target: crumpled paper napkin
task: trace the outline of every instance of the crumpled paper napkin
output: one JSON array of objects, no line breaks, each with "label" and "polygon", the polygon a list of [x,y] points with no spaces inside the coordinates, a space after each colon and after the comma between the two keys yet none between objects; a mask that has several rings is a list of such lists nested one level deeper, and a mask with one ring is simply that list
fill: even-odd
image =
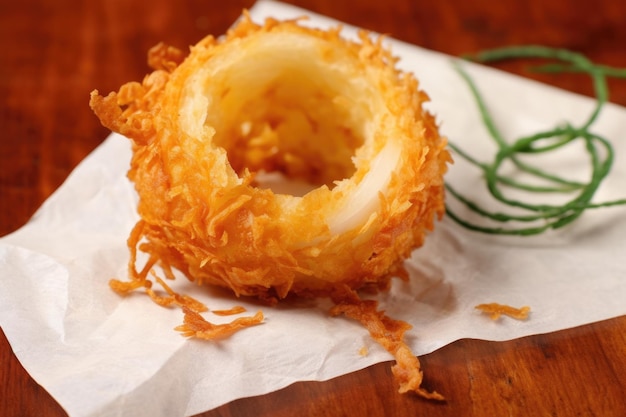
[{"label": "crumpled paper napkin", "polygon": [[[126,278],[128,255],[126,239],[136,220],[134,189],[125,176],[131,152],[127,139],[114,134],[84,160],[24,227],[0,240],[0,324],[24,368],[73,416],[168,416],[197,414],[242,397],[264,394],[303,380],[324,380],[391,359],[390,355],[370,339],[365,329],[352,320],[328,317],[328,302],[293,304],[269,308],[213,288],[199,288],[183,279],[175,281],[176,288],[200,299],[213,309],[244,305],[250,313],[262,308],[266,321],[218,343],[186,339],[172,329],[183,321],[180,310],[160,308],[139,293],[122,299],[107,287],[110,277]],[[441,222],[426,242],[407,262],[412,280],[394,282],[392,290],[377,297],[389,316],[413,324],[408,340],[416,354],[426,354],[462,337],[503,340],[553,331],[626,314],[626,263],[622,261],[626,246],[626,210],[618,207],[590,212],[568,229],[532,238],[498,238],[468,232],[447,219]],[[594,101],[484,67],[465,63],[507,135],[518,135],[548,128],[564,120],[584,120],[593,106]],[[440,121],[443,133],[461,146],[470,146],[475,155],[490,148],[469,91],[452,67],[450,57],[389,39],[393,52],[401,58],[400,67],[414,72],[432,99],[430,107]],[[623,197],[626,174],[626,110],[609,104],[594,129],[613,141],[617,154],[613,173],[600,190],[599,199]],[[280,3],[262,0],[251,9],[252,18],[312,16],[307,24],[326,27],[338,23]],[[474,309],[477,304],[495,301],[516,306],[529,305],[533,309],[529,321],[506,319],[494,322]],[[464,190],[472,191],[483,184],[481,178],[460,162],[451,168],[448,180]],[[356,29],[345,26],[344,35],[353,37]],[[366,356],[358,354],[363,346],[369,350]],[[550,162],[558,170],[560,160]]]}]

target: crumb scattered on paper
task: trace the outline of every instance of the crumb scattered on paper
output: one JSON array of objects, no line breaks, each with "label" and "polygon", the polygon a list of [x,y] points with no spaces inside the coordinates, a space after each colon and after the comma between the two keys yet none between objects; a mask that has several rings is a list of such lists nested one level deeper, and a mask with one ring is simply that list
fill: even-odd
[{"label": "crumb scattered on paper", "polygon": [[232,308],[224,310],[213,310],[212,313],[216,315],[224,316],[233,315],[239,314],[247,311],[245,307],[241,306],[236,306]]},{"label": "crumb scattered on paper", "polygon": [[474,307],[479,310],[480,310],[484,313],[489,314],[491,319],[494,320],[500,319],[501,315],[505,315],[513,318],[519,320],[527,320],[530,312],[530,307],[524,306],[520,308],[516,308],[511,306],[495,303],[490,303],[488,304],[480,304]]}]

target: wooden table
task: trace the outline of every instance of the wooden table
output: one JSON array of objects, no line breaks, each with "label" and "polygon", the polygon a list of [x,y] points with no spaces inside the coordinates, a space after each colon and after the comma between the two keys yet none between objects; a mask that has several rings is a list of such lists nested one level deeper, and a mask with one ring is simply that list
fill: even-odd
[{"label": "wooden table", "polygon": [[[208,33],[222,34],[245,7],[250,7],[254,1],[194,0],[0,0],[0,236],[20,228],[49,195],[60,185],[73,168],[108,135],[87,106],[89,92],[95,88],[107,93],[130,79],[140,79],[148,71],[144,57],[148,48],[162,40],[184,49]],[[443,391],[449,399],[444,405],[398,395],[387,362],[326,382],[299,383],[268,395],[235,401],[201,416],[341,416],[345,415],[390,416],[406,415],[451,416],[626,416],[626,316],[578,328],[501,343],[472,340],[460,340],[421,358],[426,374],[425,385]],[[578,2],[563,0],[467,1],[365,0],[350,2],[319,0],[292,2],[308,9],[424,47],[454,55],[507,44],[534,43],[575,49],[604,64],[626,67],[626,8],[621,1],[609,0]],[[23,370],[3,334],[0,340],[0,416],[65,416],[63,409]],[[534,76],[540,80],[584,94],[591,94],[590,84],[575,77]],[[612,101],[626,106],[626,81],[612,82]],[[520,65],[509,65],[507,69],[520,72]]]}]

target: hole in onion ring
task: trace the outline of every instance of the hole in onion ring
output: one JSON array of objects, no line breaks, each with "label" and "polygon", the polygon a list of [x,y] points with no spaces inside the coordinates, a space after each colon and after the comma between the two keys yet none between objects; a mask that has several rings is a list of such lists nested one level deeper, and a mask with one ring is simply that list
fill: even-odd
[{"label": "hole in onion ring", "polygon": [[[245,49],[256,51],[233,60],[228,68],[222,68],[207,88],[208,105],[205,126],[216,128],[212,143],[225,149],[232,167],[240,176],[246,169],[257,174],[255,186],[269,188],[276,192],[300,196],[322,185],[332,188],[337,181],[351,177],[356,169],[353,160],[357,148],[363,146],[363,122],[372,111],[360,88],[348,79],[348,75],[320,59],[326,52],[307,44],[311,39],[285,41],[283,35]],[[269,59],[277,50],[281,50],[281,60]]]}]

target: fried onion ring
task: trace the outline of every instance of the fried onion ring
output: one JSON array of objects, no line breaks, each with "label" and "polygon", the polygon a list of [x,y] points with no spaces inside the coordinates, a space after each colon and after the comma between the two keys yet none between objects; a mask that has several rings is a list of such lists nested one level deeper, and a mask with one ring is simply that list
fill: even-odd
[{"label": "fried onion ring", "polygon": [[[239,23],[222,38],[207,37],[191,48],[187,57],[178,49],[159,44],[149,52],[149,63],[155,70],[140,83],[131,82],[105,97],[94,91],[89,104],[104,125],[132,139],[133,155],[129,175],[139,195],[138,211],[141,219],[128,242],[134,252],[138,247],[150,255],[149,268],[158,263],[168,271],[176,268],[192,281],[229,288],[238,295],[277,301],[288,296],[330,296],[339,288],[345,293],[369,287],[386,288],[393,276],[404,276],[403,261],[420,245],[444,210],[443,176],[450,158],[433,116],[422,107],[428,99],[413,75],[396,69],[397,59],[383,45],[383,37],[373,39],[362,30],[355,42],[340,37],[341,28],[323,30],[305,27],[299,20],[281,21],[270,19],[256,25],[245,12]],[[161,302],[178,302],[187,313],[186,322],[195,324],[188,334],[214,331],[182,299],[171,294],[164,298],[150,295]],[[300,194],[282,191],[268,184],[277,177],[309,187]],[[111,284],[125,291],[146,287],[147,271],[134,271],[135,284]]]}]

